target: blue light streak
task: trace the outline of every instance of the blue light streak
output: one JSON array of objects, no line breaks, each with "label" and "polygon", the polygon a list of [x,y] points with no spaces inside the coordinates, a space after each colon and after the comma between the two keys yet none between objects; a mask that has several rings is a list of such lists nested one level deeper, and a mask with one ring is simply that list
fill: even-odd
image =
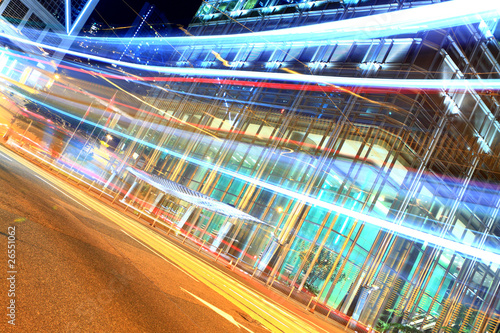
[{"label": "blue light streak", "polygon": [[[245,45],[257,43],[279,43],[299,41],[308,42],[320,40],[363,40],[405,34],[412,34],[422,31],[476,23],[498,18],[500,14],[500,2],[489,0],[476,0],[473,7],[468,0],[456,0],[446,2],[389,12],[381,14],[298,27],[250,33],[227,35],[195,36],[155,38],[141,38],[140,42],[136,37],[137,43],[148,42],[152,44],[169,44],[174,46],[213,45],[219,46],[227,44],[233,45]],[[95,38],[107,43],[125,43],[132,38]]]},{"label": "blue light streak", "polygon": [[65,18],[66,32],[69,36],[70,33],[71,19],[71,0],[65,0]]},{"label": "blue light streak", "polygon": [[[98,1],[99,0],[88,0],[86,4],[82,10],[81,9],[80,13],[73,24],[71,26],[71,29],[69,30],[68,31],[69,27],[68,22],[69,22],[70,25],[71,23],[72,22],[67,21],[67,31],[68,35],[71,35],[78,24],[84,15],[86,15],[87,10],[88,11],[90,6],[94,3]],[[69,0],[66,0],[67,3],[67,5]],[[69,18],[66,19],[69,20]]]},{"label": "blue light streak", "polygon": [[[390,232],[394,232],[401,236],[411,239],[426,242],[440,248],[446,248],[468,256],[478,258],[486,263],[490,262],[500,264],[500,254],[497,249],[486,249],[466,244],[446,238],[440,235],[434,235],[426,231],[418,230],[409,226],[402,225],[377,217],[360,212],[355,211],[339,205],[323,201],[317,198],[269,183],[207,162],[164,148],[113,129],[105,128],[105,126],[85,119],[84,122],[120,137],[134,141],[154,149],[159,150],[169,155],[194,164],[249,183],[257,186],[315,206],[324,208],[345,216],[350,217],[375,226]],[[81,117],[79,117],[39,101],[38,103],[68,117],[81,121]]]},{"label": "blue light streak", "polygon": [[[500,17],[500,1],[478,0],[471,7],[469,1],[456,0],[439,4],[432,5],[432,9],[427,6],[366,17],[296,28],[247,34],[223,36],[186,37],[155,39],[149,39],[154,44],[168,44],[181,47],[196,45],[228,45],[275,42],[277,46],[287,42],[303,42],[313,40],[369,39],[416,32],[473,23]],[[292,82],[302,82],[354,87],[398,88],[415,89],[479,89],[500,90],[500,80],[491,79],[481,80],[418,80],[361,78],[305,75],[288,73],[258,72],[239,70],[151,66],[126,62],[33,42],[17,36],[1,33],[0,36],[24,43],[106,63],[148,71],[179,75],[272,80]],[[386,220],[359,212],[300,193],[214,165],[210,163],[169,150],[112,129],[105,129],[110,133],[162,151],[172,156],[226,175],[290,197],[373,225],[388,231],[397,233],[406,237],[453,250],[485,261],[500,264],[500,255],[497,249],[486,249],[466,244]],[[46,104],[38,102],[54,111],[77,120],[81,118]],[[107,39],[102,39],[103,44],[118,43],[123,44],[126,39]],[[86,123],[101,129],[106,127],[85,119]],[[66,21],[69,22],[69,0],[66,0]],[[72,33],[76,23],[70,31],[67,23],[67,34]],[[141,39],[140,44],[148,39]],[[90,6],[91,0],[85,5]]]},{"label": "blue light streak", "polygon": [[8,38],[39,47],[51,49],[58,52],[67,53],[76,56],[110,64],[114,64],[125,67],[168,74],[195,76],[215,77],[282,81],[291,82],[319,84],[339,86],[354,87],[390,88],[413,89],[436,89],[441,90],[454,89],[465,90],[469,89],[478,90],[500,90],[500,80],[496,79],[468,79],[464,80],[442,79],[435,79],[431,80],[421,79],[393,79],[365,78],[330,76],[268,72],[260,72],[236,70],[196,68],[183,68],[155,66],[131,63],[83,53],[33,42],[17,36],[12,36],[0,32],[0,36]]}]

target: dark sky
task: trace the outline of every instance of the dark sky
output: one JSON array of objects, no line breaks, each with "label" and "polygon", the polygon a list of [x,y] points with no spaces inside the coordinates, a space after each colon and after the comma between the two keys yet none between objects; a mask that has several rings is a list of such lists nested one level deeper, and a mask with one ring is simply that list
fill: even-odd
[{"label": "dark sky", "polygon": [[[124,26],[132,24],[137,15],[134,11],[139,12],[146,1],[136,0],[99,0],[95,10],[91,17],[92,17],[99,21],[103,22],[104,20],[109,24],[116,26]],[[165,15],[171,24],[182,24],[185,26],[189,23],[201,4],[202,0],[150,0],[149,3],[157,6]]]}]

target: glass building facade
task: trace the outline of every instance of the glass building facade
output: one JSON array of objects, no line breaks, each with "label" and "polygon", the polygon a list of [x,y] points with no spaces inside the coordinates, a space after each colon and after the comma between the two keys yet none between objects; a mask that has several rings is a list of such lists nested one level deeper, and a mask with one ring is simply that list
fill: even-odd
[{"label": "glass building facade", "polygon": [[[68,20],[65,19],[66,2],[57,0],[5,0],[0,3],[0,45],[36,55],[43,55],[44,61],[37,62],[33,61],[27,66],[6,53],[0,52],[1,73],[23,84],[40,89],[49,88],[54,82],[54,73],[58,64],[64,56],[63,50],[69,49],[74,41],[70,35],[76,35],[80,30],[97,3],[97,0],[88,0],[68,1],[71,7],[68,13]],[[22,41],[22,39],[48,46],[47,48],[38,47]],[[14,35],[16,39],[8,41],[9,37]],[[57,47],[57,51],[52,50],[51,47]]]},{"label": "glass building facade", "polygon": [[[446,81],[499,79],[500,48],[497,39],[497,20],[476,20],[470,23],[376,38],[322,38],[282,41],[263,35],[262,40],[196,43],[191,41],[162,44],[162,39],[145,41],[134,53],[141,63],[177,68],[234,70],[235,76],[168,75],[152,91],[117,149],[129,164],[155,177],[160,177],[245,212],[253,219],[236,217],[185,202],[182,198],[129,173],[127,198],[168,224],[175,224],[217,252],[251,268],[266,283],[287,286],[316,295],[319,302],[373,328],[381,323],[406,325],[427,332],[500,332],[499,268],[500,228],[500,105],[497,91],[487,88],[353,86],[322,83],[322,77],[370,79]],[[442,3],[438,1],[300,1],[205,1],[187,32],[196,36],[225,35],[255,32],[367,17],[388,25],[383,14]],[[266,77],[243,79],[235,74],[240,70],[270,74],[285,73],[316,77],[318,83],[295,83]]]},{"label": "glass building facade", "polygon": [[69,2],[68,18],[66,18],[66,2],[57,0],[4,0],[0,5],[0,14],[4,20],[20,30],[20,34],[25,36],[30,40],[42,42],[44,36],[49,32],[63,33],[69,31],[78,33],[97,3],[97,0],[74,0]]}]

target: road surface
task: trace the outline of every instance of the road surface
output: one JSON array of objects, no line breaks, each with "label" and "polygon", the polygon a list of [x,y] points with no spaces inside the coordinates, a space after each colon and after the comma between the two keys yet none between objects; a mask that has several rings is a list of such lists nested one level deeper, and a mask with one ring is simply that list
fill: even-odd
[{"label": "road surface", "polygon": [[[63,332],[313,332],[328,332],[306,318],[299,318],[294,313],[275,303],[264,295],[250,288],[203,258],[194,256],[171,241],[27,161],[1,146],[0,151],[0,228],[2,243],[0,255],[4,279],[0,292],[3,311],[1,327],[7,328],[15,322],[15,329],[20,331]],[[12,303],[16,305],[12,322]],[[8,245],[14,249],[14,253],[8,253]]]}]

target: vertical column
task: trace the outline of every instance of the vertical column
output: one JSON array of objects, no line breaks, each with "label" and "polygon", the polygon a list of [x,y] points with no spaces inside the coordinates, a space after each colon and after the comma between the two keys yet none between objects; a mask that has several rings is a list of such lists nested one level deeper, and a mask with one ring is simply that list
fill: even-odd
[{"label": "vertical column", "polygon": [[160,202],[163,198],[165,194],[164,192],[160,192],[155,199],[151,207],[151,212],[152,214],[156,214],[157,210],[157,207]]},{"label": "vertical column", "polygon": [[259,223],[257,226],[254,226],[252,227],[251,236],[246,238],[245,244],[243,245],[242,250],[234,266],[235,268],[241,259],[242,260],[244,261],[245,258],[244,257],[245,255],[259,231],[261,226]]},{"label": "vertical column", "polygon": [[107,182],[104,184],[103,189],[104,191],[114,179],[116,175],[116,174],[113,170]]},{"label": "vertical column", "polygon": [[258,263],[258,270],[262,272],[267,268],[269,263],[271,259],[277,252],[281,244],[279,244],[276,238],[273,238],[270,242],[268,247],[267,248],[262,254],[261,260]]},{"label": "vertical column", "polygon": [[181,229],[187,221],[193,212],[196,207],[196,206],[192,205],[194,206],[190,206],[186,211],[177,224],[178,228]]},{"label": "vertical column", "polygon": [[120,200],[124,203],[125,203],[125,201],[129,196],[135,189],[137,186],[139,182],[136,180],[138,179],[136,179],[123,198],[123,199]]},{"label": "vertical column", "polygon": [[[230,251],[232,246],[233,246],[234,242],[238,236],[239,233],[244,224],[244,221],[240,221],[242,222],[239,224],[237,229],[235,233],[233,238],[231,239],[226,248],[226,251],[224,252],[228,252]],[[238,222],[237,218],[236,220],[236,224]]]},{"label": "vertical column", "polygon": [[216,251],[219,246],[223,240],[233,224],[231,220],[231,217],[227,217],[223,225],[219,230],[217,237],[214,241],[211,246],[211,251]]}]

